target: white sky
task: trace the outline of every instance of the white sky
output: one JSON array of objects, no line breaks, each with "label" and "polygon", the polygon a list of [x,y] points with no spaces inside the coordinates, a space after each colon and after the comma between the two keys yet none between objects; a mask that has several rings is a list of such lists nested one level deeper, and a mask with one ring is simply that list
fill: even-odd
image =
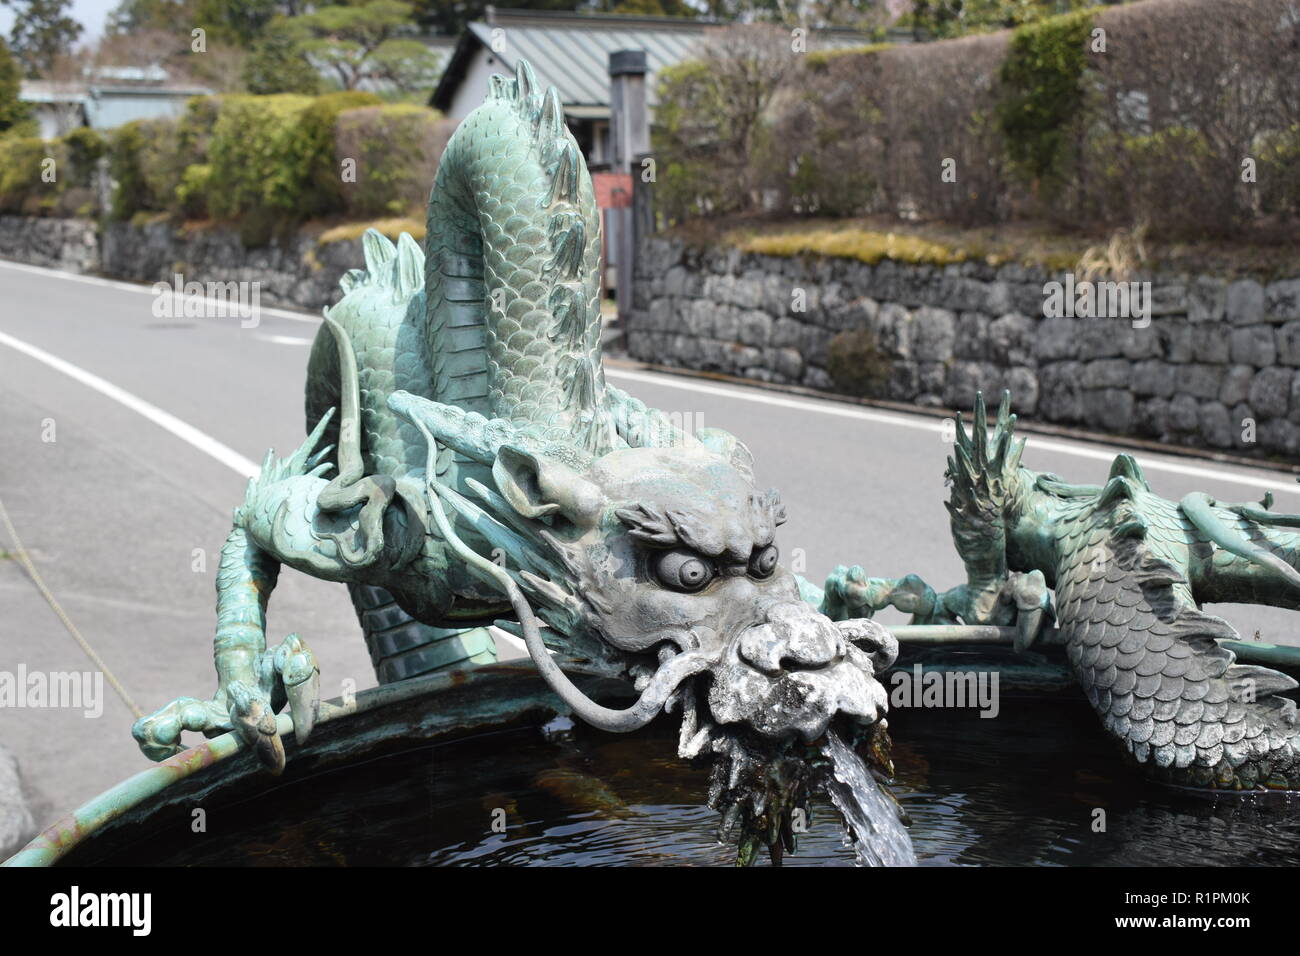
[{"label": "white sky", "polygon": [[[72,16],[86,27],[78,42],[90,42],[102,34],[108,12],[117,5],[117,0],[72,0]],[[14,9],[0,5],[0,32],[7,40],[14,20]]]}]

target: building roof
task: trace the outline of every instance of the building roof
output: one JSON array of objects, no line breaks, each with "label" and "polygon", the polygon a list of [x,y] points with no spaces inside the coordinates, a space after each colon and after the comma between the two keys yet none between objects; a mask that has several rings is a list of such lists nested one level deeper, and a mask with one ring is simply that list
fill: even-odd
[{"label": "building roof", "polygon": [[[608,116],[611,84],[608,73],[609,54],[619,50],[644,50],[647,55],[647,104],[653,109],[656,97],[654,78],[658,71],[690,57],[697,42],[710,30],[727,25],[716,21],[690,18],[517,10],[494,10],[489,21],[472,22],[458,40],[451,59],[429,101],[433,107],[447,111],[476,51],[491,48],[494,28],[504,29],[504,49],[494,52],[505,72],[512,72],[520,59],[529,61],[543,87],[554,85],[569,116]],[[869,39],[861,33],[838,31],[813,31],[814,45],[822,48],[865,44]]]},{"label": "building roof", "polygon": [[[685,18],[561,13],[532,11],[496,10],[490,22],[472,22],[458,40],[451,60],[429,102],[438,109],[447,109],[474,53],[479,49],[491,49],[493,29],[505,29],[505,48],[495,53],[506,71],[512,71],[520,59],[529,61],[543,86],[555,85],[567,110],[598,107],[607,112],[609,103],[608,55],[622,49],[645,49],[650,74],[685,59],[693,46],[714,23]],[[653,104],[654,82],[647,83],[647,94]]]},{"label": "building roof", "polygon": [[190,97],[210,95],[213,91],[205,87],[167,84],[158,81],[155,75],[140,69],[136,71],[97,71],[95,77],[114,81],[109,83],[95,82],[23,81],[20,90],[20,100],[42,106],[79,109],[87,124],[94,128],[109,129],[135,119],[146,119],[175,114]]}]

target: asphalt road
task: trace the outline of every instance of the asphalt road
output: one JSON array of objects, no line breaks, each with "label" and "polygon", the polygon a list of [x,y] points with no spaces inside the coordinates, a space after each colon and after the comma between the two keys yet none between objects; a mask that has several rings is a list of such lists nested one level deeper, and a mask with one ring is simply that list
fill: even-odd
[{"label": "asphalt road", "polygon": [[[178,695],[209,696],[215,685],[211,656],[215,562],[250,469],[271,446],[287,454],[303,437],[302,377],[316,319],[264,309],[257,327],[243,328],[238,318],[156,317],[149,289],[0,262],[0,498],[53,594],[129,694],[146,713]],[[760,483],[780,488],[790,516],[779,540],[784,559],[816,582],[839,563],[861,563],[873,576],[918,573],[939,589],[959,582],[962,570],[949,541],[942,474],[948,448],[934,419],[691,379],[611,368],[610,381],[692,424],[724,427],[745,439],[755,454]],[[131,711],[106,685],[101,716],[69,708],[0,708],[0,742],[14,751],[39,798],[35,811],[44,823],[147,765],[130,736]],[[297,631],[320,658],[324,696],[336,696],[348,679],[360,690],[375,682],[344,588],[285,571],[270,604],[269,639]],[[93,666],[12,557],[13,545],[0,525],[0,673],[89,671]],[[1271,488],[1280,510],[1300,511],[1300,485],[1276,472],[1156,455],[1138,455],[1157,491],[1174,498],[1198,489],[1228,500],[1255,500]],[[1103,481],[1115,450],[1068,439],[1031,437],[1024,462],[1080,482]],[[1286,611],[1231,606],[1216,608],[1244,633],[1277,643],[1299,643]]]}]

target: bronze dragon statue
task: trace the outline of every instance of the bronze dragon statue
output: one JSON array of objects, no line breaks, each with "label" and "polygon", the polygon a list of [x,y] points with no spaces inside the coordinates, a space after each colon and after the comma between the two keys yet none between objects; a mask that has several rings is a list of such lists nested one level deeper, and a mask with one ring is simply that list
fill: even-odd
[{"label": "bronze dragon statue", "polygon": [[[710,802],[722,812],[725,833],[740,825],[742,859],[764,842],[776,854],[793,847],[792,814],[805,807],[816,764],[803,759],[803,747],[824,737],[833,720],[849,738],[865,738],[882,769],[888,766],[884,690],[875,676],[893,662],[898,643],[872,620],[832,620],[803,598],[800,581],[780,564],[775,538],[786,513],[777,493],[756,488],[751,454],[734,436],[713,428],[691,433],[606,382],[601,357],[599,222],[591,182],[554,90],[540,90],[526,63],[513,79],[496,76],[486,102],[462,122],[444,152],[429,203],[425,251],[404,233],[395,244],[372,230],[364,238],[366,268],[343,277],[344,298],[327,312],[309,359],[306,404],[309,438],[290,458],[268,457],[237,511],[220,560],[215,648],[219,687],[213,699],[180,698],[136,723],[133,732],[145,754],[160,760],[179,751],[182,731],[237,732],[276,773],[286,760],[273,715],[288,704],[300,743],[312,730],[320,681],[315,657],[296,634],[268,649],[265,611],[281,565],[348,586],[381,683],[496,659],[488,624],[498,620],[521,635],[544,680],[579,718],[608,731],[636,731],[665,710],[681,714],[680,754],[715,760]],[[566,666],[623,677],[639,695],[631,707],[615,710],[590,699],[565,675]]]},{"label": "bronze dragon statue", "polygon": [[[542,92],[526,63],[510,78],[495,76],[486,102],[462,122],[445,150],[429,202],[425,250],[404,233],[395,244],[372,230],[364,236],[365,267],[343,277],[344,297],[327,312],[309,359],[306,404],[309,437],[288,459],[269,455],[234,516],[217,577],[216,696],[181,698],[136,723],[133,732],[145,754],[159,760],[180,751],[182,732],[237,732],[273,772],[286,762],[274,715],[288,705],[299,742],[312,732],[320,686],[316,659],[296,634],[268,648],[265,611],[281,565],[348,586],[381,683],[494,661],[493,621],[521,635],[541,676],[577,717],[611,732],[636,731],[665,711],[680,715],[680,756],[714,760],[710,803],[723,813],[723,833],[738,833],[745,862],[765,843],[776,858],[795,844],[791,820],[826,771],[809,748],[826,738],[864,742],[876,771],[890,772],[882,672],[897,658],[898,641],[872,614],[889,605],[911,612],[917,625],[1006,626],[1022,650],[1039,639],[1061,641],[1088,699],[1131,757],[1163,782],[1216,788],[1300,787],[1292,679],[1272,669],[1235,663],[1229,624],[1198,609],[1207,600],[1300,605],[1296,518],[1193,496],[1176,505],[1153,494],[1131,457],[1119,455],[1105,487],[1081,487],[1023,468],[1006,398],[989,436],[981,399],[971,434],[960,428],[948,472],[953,536],[966,565],[967,583],[939,594],[917,577],[870,579],[860,567],[836,569],[821,590],[782,567],[775,539],[786,514],[777,492],[758,489],[750,451],[734,435],[712,428],[693,433],[606,382],[601,357],[599,222],[590,179],[553,88]],[[615,709],[590,698],[569,678],[576,671],[621,677],[633,687],[634,704]]]}]

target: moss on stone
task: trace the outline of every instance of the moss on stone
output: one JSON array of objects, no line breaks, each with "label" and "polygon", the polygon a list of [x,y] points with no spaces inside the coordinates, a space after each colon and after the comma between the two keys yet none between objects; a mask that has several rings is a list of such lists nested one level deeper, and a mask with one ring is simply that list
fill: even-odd
[{"label": "moss on stone", "polygon": [[772,235],[736,237],[736,243],[743,251],[782,257],[814,255],[856,259],[871,265],[886,259],[914,264],[946,265],[963,262],[975,257],[969,250],[952,247],[916,236],[856,229],[827,229],[799,232],[786,232]]},{"label": "moss on stone", "polygon": [[360,239],[367,229],[373,228],[392,240],[396,241],[402,232],[408,232],[416,241],[423,241],[426,233],[425,223],[414,219],[400,217],[342,224],[329,229],[322,233],[318,239],[321,244]]}]

